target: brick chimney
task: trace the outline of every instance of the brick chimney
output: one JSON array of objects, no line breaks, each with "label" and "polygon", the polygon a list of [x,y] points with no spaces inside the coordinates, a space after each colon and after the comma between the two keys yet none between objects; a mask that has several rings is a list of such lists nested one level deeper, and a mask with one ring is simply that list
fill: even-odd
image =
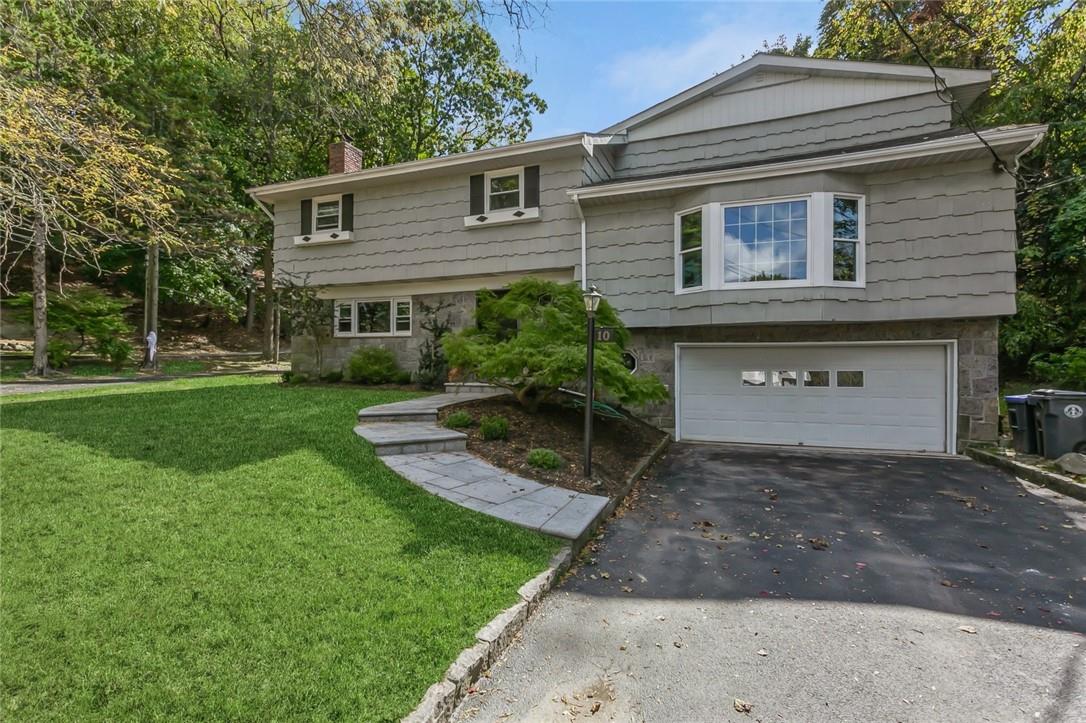
[{"label": "brick chimney", "polygon": [[362,170],[363,166],[363,156],[361,151],[351,143],[349,137],[344,136],[341,141],[330,143],[328,153],[328,174],[350,173]]}]

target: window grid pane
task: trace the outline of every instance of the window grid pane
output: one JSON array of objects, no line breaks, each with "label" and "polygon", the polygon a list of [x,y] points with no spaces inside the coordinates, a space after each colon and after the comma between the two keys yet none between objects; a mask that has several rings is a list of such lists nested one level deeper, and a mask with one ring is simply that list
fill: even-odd
[{"label": "window grid pane", "polygon": [[724,208],[724,279],[726,283],[791,280],[807,279],[807,201],[799,200]]},{"label": "window grid pane", "polygon": [[351,306],[348,304],[337,305],[336,324],[337,331],[341,333],[350,333],[352,330]]},{"label": "window grid pane", "polygon": [[834,240],[833,245],[833,281],[856,281],[856,271],[857,261],[856,257],[857,243],[853,241],[846,241]]},{"label": "window grid pane", "polygon": [[358,302],[356,306],[357,314],[357,333],[364,334],[390,333],[391,329],[391,301],[376,301],[374,302]]},{"label": "window grid pane", "polygon": [[404,331],[410,331],[411,327],[411,307],[410,302],[397,302],[396,307],[396,318],[395,323],[397,332]]},{"label": "window grid pane", "polygon": [[702,212],[699,210],[680,217],[681,283],[683,289],[703,286],[702,225]]},{"label": "window grid pane", "polygon": [[489,207],[491,211],[520,207],[519,173],[505,176],[491,177],[489,181]]},{"label": "window grid pane", "polygon": [[833,198],[833,239],[851,240],[855,241],[859,239],[859,208],[857,199],[837,197]]},{"label": "window grid pane", "polygon": [[314,227],[317,231],[338,229],[340,221],[340,205],[339,201],[325,201],[317,204]]}]

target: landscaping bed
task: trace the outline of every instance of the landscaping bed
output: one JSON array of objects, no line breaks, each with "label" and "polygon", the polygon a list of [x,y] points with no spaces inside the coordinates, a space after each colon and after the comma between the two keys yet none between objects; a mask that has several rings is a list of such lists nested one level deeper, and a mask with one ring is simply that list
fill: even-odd
[{"label": "landscaping bed", "polygon": [[[527,478],[577,491],[615,496],[622,492],[626,480],[644,456],[652,452],[666,434],[634,418],[609,419],[596,416],[593,425],[593,481],[583,478],[583,410],[560,404],[544,404],[534,414],[527,411],[511,397],[497,397],[447,407],[438,414],[440,424],[457,411],[468,411],[475,424],[458,430],[468,434],[468,450],[497,466]],[[478,421],[487,416],[502,416],[508,421],[508,438],[504,440],[485,440]],[[550,449],[563,459],[558,469],[544,469],[527,464],[527,458],[533,449]]]}]

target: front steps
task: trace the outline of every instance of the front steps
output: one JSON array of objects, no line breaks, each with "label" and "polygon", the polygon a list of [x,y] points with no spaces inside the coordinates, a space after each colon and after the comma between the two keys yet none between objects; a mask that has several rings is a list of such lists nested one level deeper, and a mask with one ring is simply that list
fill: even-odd
[{"label": "front steps", "polygon": [[460,432],[443,428],[431,422],[368,422],[354,427],[355,433],[372,444],[377,455],[381,456],[465,451],[467,436]]}]

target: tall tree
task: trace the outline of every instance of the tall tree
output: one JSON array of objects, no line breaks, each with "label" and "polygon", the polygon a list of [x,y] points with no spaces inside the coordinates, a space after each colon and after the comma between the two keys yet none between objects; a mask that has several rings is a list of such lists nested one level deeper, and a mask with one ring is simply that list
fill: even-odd
[{"label": "tall tree", "polygon": [[1001,325],[1002,348],[1011,373],[1021,373],[1035,354],[1086,344],[1086,122],[1086,4],[1081,0],[1004,0],[998,3],[975,0],[913,0],[889,3],[881,0],[828,0],[821,15],[817,56],[861,60],[883,60],[922,64],[921,54],[935,65],[993,68],[996,72],[989,96],[968,114],[978,126],[1045,122],[1050,128],[1042,144],[1024,160],[1018,172],[1019,315]]}]

